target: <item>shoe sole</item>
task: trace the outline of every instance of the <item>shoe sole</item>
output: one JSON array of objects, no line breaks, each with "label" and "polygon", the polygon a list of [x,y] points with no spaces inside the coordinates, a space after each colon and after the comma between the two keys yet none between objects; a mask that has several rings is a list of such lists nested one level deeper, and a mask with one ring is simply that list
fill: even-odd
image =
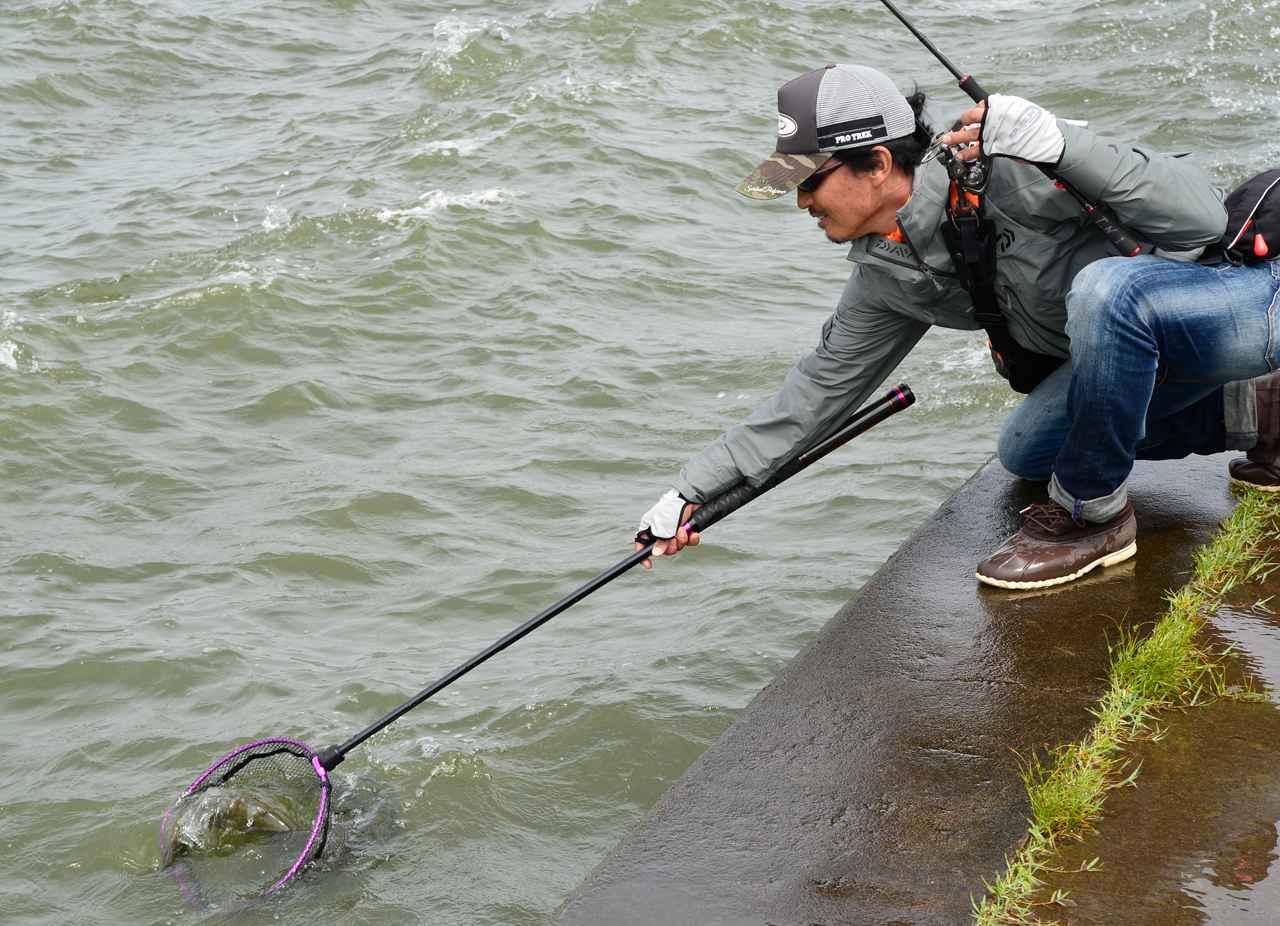
[{"label": "shoe sole", "polygon": [[1232,485],[1240,486],[1245,488],[1257,490],[1265,492],[1280,492],[1280,484],[1274,485],[1263,485],[1238,479],[1229,476],[1229,480]]},{"label": "shoe sole", "polygon": [[1034,581],[1012,581],[996,579],[975,571],[975,576],[981,583],[1007,589],[1020,590],[1044,588],[1068,583],[1082,577],[1096,568],[1116,565],[1129,559],[1136,554],[1137,545],[1135,540],[1123,549],[1090,562],[1074,573],[1056,578]]}]

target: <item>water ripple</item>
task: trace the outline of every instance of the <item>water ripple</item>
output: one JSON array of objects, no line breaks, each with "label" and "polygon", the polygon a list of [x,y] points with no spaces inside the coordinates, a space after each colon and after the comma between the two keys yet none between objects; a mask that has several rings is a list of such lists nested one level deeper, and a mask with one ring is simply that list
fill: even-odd
[{"label": "water ripple", "polygon": [[[822,59],[877,62],[927,89],[939,122],[965,105],[948,76],[879,8],[725,0],[559,0],[539,10],[508,2],[111,0],[23,0],[0,7],[5,237],[0,247],[0,564],[7,568],[0,655],[7,747],[0,764],[10,868],[0,878],[6,922],[162,923],[179,917],[173,884],[155,869],[155,817],[209,760],[242,737],[287,732],[321,744],[358,728],[631,551],[633,526],[687,456],[768,396],[796,357],[812,347],[849,271],[843,250],[826,245],[792,203],[748,205],[731,190],[771,144],[776,84],[815,62],[813,36],[822,36]],[[700,551],[618,580],[376,738],[336,771],[351,844],[267,915],[291,923],[326,918],[544,926],[564,896],[899,542],[988,456],[1013,397],[994,374],[977,333],[932,333],[894,375],[916,388],[919,405],[719,527]],[[1273,59],[1280,5],[1268,0],[1235,17],[1183,0],[1059,9],[1010,0],[958,20],[949,4],[920,2],[917,17],[943,48],[967,48],[966,67],[1110,133],[1198,156],[1225,183],[1275,160],[1280,143],[1261,129],[1280,95]]]}]

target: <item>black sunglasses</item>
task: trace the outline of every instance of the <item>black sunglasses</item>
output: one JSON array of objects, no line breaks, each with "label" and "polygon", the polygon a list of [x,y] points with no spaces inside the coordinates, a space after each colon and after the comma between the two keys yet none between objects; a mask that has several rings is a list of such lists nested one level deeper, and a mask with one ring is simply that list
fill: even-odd
[{"label": "black sunglasses", "polygon": [[815,172],[797,185],[796,189],[805,193],[813,193],[821,184],[826,179],[835,172],[842,166],[843,162],[832,157],[833,166]]}]

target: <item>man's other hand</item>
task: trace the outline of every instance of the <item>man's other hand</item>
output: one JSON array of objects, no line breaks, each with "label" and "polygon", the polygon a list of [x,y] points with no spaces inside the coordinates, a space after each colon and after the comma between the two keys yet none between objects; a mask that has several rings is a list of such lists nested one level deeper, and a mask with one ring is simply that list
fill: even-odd
[{"label": "man's other hand", "polygon": [[962,160],[974,160],[980,157],[1005,156],[1054,167],[1061,159],[1065,145],[1065,139],[1052,113],[1023,98],[998,94],[964,112],[958,121],[960,127],[942,136],[941,142],[956,149],[956,156]]}]

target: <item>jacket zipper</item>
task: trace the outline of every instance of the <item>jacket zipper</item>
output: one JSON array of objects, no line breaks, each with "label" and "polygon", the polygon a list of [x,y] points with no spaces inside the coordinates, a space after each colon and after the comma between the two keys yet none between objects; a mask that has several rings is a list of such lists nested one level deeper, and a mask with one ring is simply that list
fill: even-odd
[{"label": "jacket zipper", "polygon": [[[916,262],[916,269],[924,273],[936,282],[938,275],[958,280],[958,274],[949,274],[943,271],[936,270],[925,263],[901,222],[897,220],[896,224],[903,240],[908,246]],[[910,266],[904,263],[889,261],[904,266]]]}]

